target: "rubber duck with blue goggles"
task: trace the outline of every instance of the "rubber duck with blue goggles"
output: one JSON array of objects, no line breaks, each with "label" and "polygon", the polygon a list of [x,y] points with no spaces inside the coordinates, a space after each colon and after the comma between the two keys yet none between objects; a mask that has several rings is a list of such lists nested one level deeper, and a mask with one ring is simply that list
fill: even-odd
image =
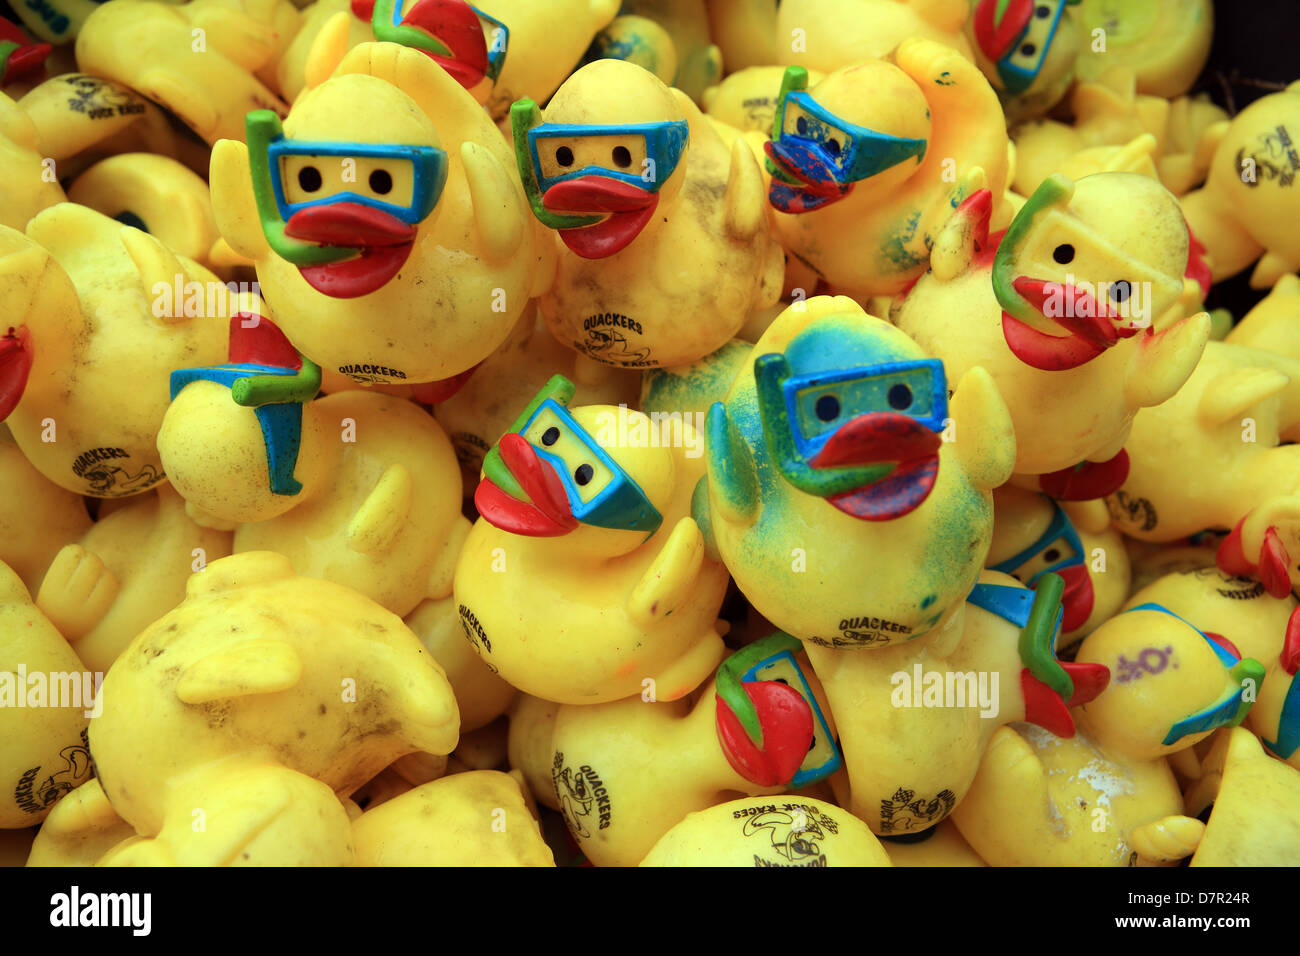
[{"label": "rubber duck with blue goggles", "polygon": [[397,43],[423,51],[467,90],[474,92],[486,80],[488,89],[497,81],[504,66],[509,47],[510,31],[505,23],[464,0],[353,0],[352,9],[358,17],[370,20],[376,40]]},{"label": "rubber duck with blue goggles", "polygon": [[970,24],[981,67],[1004,99],[1032,102],[1040,113],[1058,101],[1070,86],[1079,49],[1078,30],[1065,8],[1079,5],[1082,0],[978,0]]},{"label": "rubber duck with blue goggles", "polygon": [[534,214],[542,224],[557,231],[567,247],[582,258],[602,258],[615,254],[631,243],[655,214],[662,185],[672,177],[689,143],[689,127],[685,120],[622,124],[588,124],[542,123],[537,103],[525,98],[513,104],[511,115],[519,171]]},{"label": "rubber duck with blue goggles", "polygon": [[855,184],[914,157],[918,163],[925,157],[927,140],[895,136],[860,126],[838,116],[816,101],[808,91],[808,71],[802,67],[789,67],[784,75],[770,141],[764,144],[767,168],[772,177],[769,199],[774,207],[786,213],[806,212],[840,200],[851,191]]},{"label": "rubber duck with blue goggles", "polygon": [[434,145],[394,145],[351,142],[302,141],[286,138],[279,118],[269,109],[248,113],[246,128],[254,195],[265,238],[275,253],[295,266],[315,291],[337,298],[352,298],[372,293],[395,276],[410,255],[418,225],[431,215],[445,186],[448,170],[446,152]]},{"label": "rubber duck with blue goggles", "polygon": [[1152,759],[1192,747],[1220,727],[1237,726],[1246,718],[1265,680],[1265,668],[1257,659],[1243,656],[1231,642],[1220,635],[1201,630],[1163,606],[1149,601],[1115,616],[1084,639],[1075,661],[1106,664],[1113,678],[1107,691],[1083,706],[1082,718],[1102,748],[1140,759]]},{"label": "rubber duck with blue goggles", "polygon": [[566,407],[575,390],[573,383],[558,374],[551,379],[484,459],[484,476],[475,493],[475,503],[481,515],[494,526],[512,533],[536,537],[564,535],[582,525],[642,532],[648,537],[661,526],[663,518],[640,487]]},{"label": "rubber duck with blue goggles", "polygon": [[937,627],[963,604],[979,576],[993,531],[992,489],[1007,481],[1015,454],[1009,416],[993,381],[980,369],[969,370],[952,392],[943,368],[893,325],[868,315],[848,297],[815,297],[782,312],[755,345],[756,360],[740,370],[724,402],[713,404],[706,419],[707,485],[697,489],[693,514],[744,594],[765,619],[806,644],[879,649],[916,640]]}]

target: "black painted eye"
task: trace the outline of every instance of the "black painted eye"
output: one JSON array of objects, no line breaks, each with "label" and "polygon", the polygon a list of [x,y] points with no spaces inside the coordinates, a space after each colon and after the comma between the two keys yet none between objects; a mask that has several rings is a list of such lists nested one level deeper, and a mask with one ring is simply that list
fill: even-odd
[{"label": "black painted eye", "polygon": [[1049,563],[1053,563],[1060,559],[1060,551],[1054,547],[1046,551],[1043,556],[1045,561]]},{"label": "black painted eye", "polygon": [[576,483],[580,486],[584,486],[592,480],[594,473],[593,467],[589,464],[584,464],[575,469],[574,476]]},{"label": "black painted eye", "polygon": [[574,155],[571,149],[566,146],[561,146],[556,151],[555,157],[558,164],[563,167],[569,167],[573,165],[574,161]]},{"label": "black painted eye", "polygon": [[888,402],[893,409],[901,411],[911,407],[913,403],[913,394],[911,389],[907,385],[899,383],[891,387],[888,393]]},{"label": "black painted eye", "polygon": [[628,168],[632,163],[632,157],[630,152],[626,146],[618,146],[613,149],[612,156],[614,163],[620,168]]},{"label": "black painted eye", "polygon": [[1051,16],[1051,9],[1045,5],[1041,5],[1036,8],[1035,13],[1037,17],[1045,19]]},{"label": "black painted eye", "polygon": [[783,684],[789,687],[789,682],[787,679],[779,677],[775,679],[775,682]]},{"label": "black painted eye", "polygon": [[1108,293],[1110,299],[1118,304],[1127,301],[1132,293],[1131,284],[1125,280],[1121,280],[1111,286]]},{"label": "black painted eye", "polygon": [[808,125],[806,119],[801,116],[796,119],[796,130],[799,135],[806,136],[808,131]]},{"label": "black painted eye", "polygon": [[298,182],[300,187],[307,192],[314,192],[320,189],[323,183],[322,177],[318,169],[313,166],[306,166],[298,171]]},{"label": "black painted eye", "polygon": [[815,411],[819,419],[828,422],[833,420],[839,416],[840,412],[840,404],[837,398],[833,395],[824,395],[817,399],[815,407]]},{"label": "black painted eye", "polygon": [[1073,246],[1069,244],[1060,244],[1053,251],[1053,260],[1059,264],[1067,264],[1073,261],[1075,255],[1075,251]]},{"label": "black painted eye", "polygon": [[550,446],[554,444],[560,438],[560,432],[557,427],[551,426],[543,434],[541,438],[543,445]]},{"label": "black painted eye", "polygon": [[393,183],[391,175],[386,170],[378,169],[371,172],[368,180],[370,188],[373,192],[384,195],[390,192],[393,187]]},{"label": "black painted eye", "polygon": [[1026,44],[1021,47],[1020,52],[1027,57],[1032,57],[1036,52],[1036,46],[1033,44]]},{"label": "black painted eye", "polygon": [[825,145],[828,152],[838,156],[841,150],[841,145],[837,139],[832,138],[827,140]]},{"label": "black painted eye", "polygon": [[816,746],[817,740],[815,734],[811,738],[808,750],[808,752],[812,752]]}]

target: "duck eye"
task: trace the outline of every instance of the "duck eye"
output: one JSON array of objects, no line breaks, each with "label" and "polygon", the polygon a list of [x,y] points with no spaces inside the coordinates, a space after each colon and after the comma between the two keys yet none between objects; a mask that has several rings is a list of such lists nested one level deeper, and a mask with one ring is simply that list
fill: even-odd
[{"label": "duck eye", "polygon": [[628,148],[624,146],[616,146],[612,152],[612,157],[615,164],[620,168],[628,168],[632,162],[631,154]]},{"label": "duck eye", "polygon": [[549,446],[554,445],[560,436],[559,428],[553,426],[546,429],[541,438],[543,445]]},{"label": "duck eye", "polygon": [[298,173],[298,182],[300,187],[306,192],[314,192],[320,189],[323,183],[322,177],[318,169],[313,166],[304,166]]},{"label": "duck eye", "polygon": [[1075,255],[1075,251],[1073,246],[1069,244],[1061,244],[1056,247],[1053,252],[1053,257],[1056,263],[1064,265],[1072,262]]},{"label": "duck eye", "polygon": [[369,186],[372,191],[381,195],[385,195],[391,191],[393,187],[393,182],[391,174],[384,170],[380,169],[376,169],[370,173],[368,180]]},{"label": "duck eye", "polygon": [[815,411],[819,419],[829,422],[838,417],[840,413],[840,404],[837,398],[832,395],[823,395],[817,401],[815,407]]},{"label": "duck eye", "polygon": [[574,159],[574,155],[571,149],[566,146],[561,146],[556,151],[555,157],[558,164],[563,167],[569,167],[573,165]]},{"label": "duck eye", "polygon": [[1131,286],[1129,282],[1125,280],[1121,280],[1112,285],[1108,294],[1112,301],[1118,304],[1127,301],[1131,293]]},{"label": "duck eye", "polygon": [[831,138],[826,141],[826,147],[827,151],[834,155],[838,156],[841,150],[841,146],[838,140],[834,138]]},{"label": "duck eye", "polygon": [[796,130],[799,135],[806,136],[808,131],[808,123],[804,117],[801,116],[796,119]]},{"label": "duck eye", "polygon": [[1027,57],[1032,57],[1036,51],[1036,45],[1029,43],[1022,45],[1020,52]]},{"label": "duck eye", "polygon": [[1045,5],[1041,5],[1037,7],[1035,13],[1038,18],[1045,19],[1051,16],[1051,9]]},{"label": "duck eye", "polygon": [[1060,557],[1060,553],[1058,549],[1052,548],[1046,551],[1043,556],[1044,560],[1050,563],[1057,561]]},{"label": "duck eye", "polygon": [[577,468],[574,473],[575,482],[580,486],[584,486],[590,482],[594,474],[594,470],[592,466],[584,463]]},{"label": "duck eye", "polygon": [[890,406],[896,410],[902,411],[910,407],[913,402],[913,394],[911,389],[907,385],[899,383],[891,387],[887,396]]}]

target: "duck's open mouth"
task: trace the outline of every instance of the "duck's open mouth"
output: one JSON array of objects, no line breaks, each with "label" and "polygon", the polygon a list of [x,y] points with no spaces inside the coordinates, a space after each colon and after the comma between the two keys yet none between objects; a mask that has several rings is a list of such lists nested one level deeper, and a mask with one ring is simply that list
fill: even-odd
[{"label": "duck's open mouth", "polygon": [[856,417],[839,428],[808,463],[815,468],[830,468],[892,465],[881,478],[826,499],[836,508],[859,519],[876,521],[891,520],[911,512],[928,497],[937,479],[941,436],[908,415],[874,412]]},{"label": "duck's open mouth", "polygon": [[647,224],[657,208],[658,194],[614,178],[592,175],[561,181],[547,189],[542,199],[547,211],[563,214],[600,214],[606,217],[593,225],[558,230],[566,246],[578,256],[589,259],[604,258],[615,254],[628,246]]},{"label": "duck's open mouth", "polygon": [[541,459],[531,445],[518,433],[506,433],[498,445],[503,462],[529,500],[523,500],[512,495],[489,478],[483,477],[475,492],[475,504],[481,516],[494,526],[510,533],[534,537],[562,536],[575,529],[579,523],[571,511],[563,483],[553,468]]},{"label": "duck's open mouth", "polygon": [[814,148],[797,141],[770,140],[763,145],[769,161],[769,171],[773,173],[769,189],[769,202],[780,211],[793,214],[815,210],[843,199],[853,189],[853,183],[839,183],[833,170]]},{"label": "duck's open mouth", "polygon": [[326,246],[356,249],[356,257],[333,263],[299,267],[300,274],[315,291],[333,298],[356,298],[375,292],[396,276],[412,251],[417,228],[376,208],[358,203],[340,202],[307,207],[293,214],[285,225],[285,236]]},{"label": "duck's open mouth", "polygon": [[1107,303],[1098,301],[1091,292],[1076,285],[1021,276],[1014,280],[1013,287],[1029,306],[1045,319],[1066,331],[1065,336],[1042,332],[1004,310],[1002,320],[1004,337],[1013,355],[1032,367],[1046,371],[1062,371],[1079,367],[1095,359],[1120,340],[1135,335],[1150,323],[1125,317]]}]

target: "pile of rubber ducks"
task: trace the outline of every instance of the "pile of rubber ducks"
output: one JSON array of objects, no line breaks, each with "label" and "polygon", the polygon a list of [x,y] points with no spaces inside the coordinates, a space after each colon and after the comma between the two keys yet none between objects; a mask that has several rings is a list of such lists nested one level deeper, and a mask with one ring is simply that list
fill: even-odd
[{"label": "pile of rubber ducks", "polygon": [[[1300,187],[1300,84],[1267,93],[1233,115],[1192,90],[1212,47],[1212,0],[43,0],[0,24],[0,862],[11,865],[1076,866],[1300,864]],[[1259,302],[1242,316],[1204,308],[1215,283],[1247,272]]]}]

